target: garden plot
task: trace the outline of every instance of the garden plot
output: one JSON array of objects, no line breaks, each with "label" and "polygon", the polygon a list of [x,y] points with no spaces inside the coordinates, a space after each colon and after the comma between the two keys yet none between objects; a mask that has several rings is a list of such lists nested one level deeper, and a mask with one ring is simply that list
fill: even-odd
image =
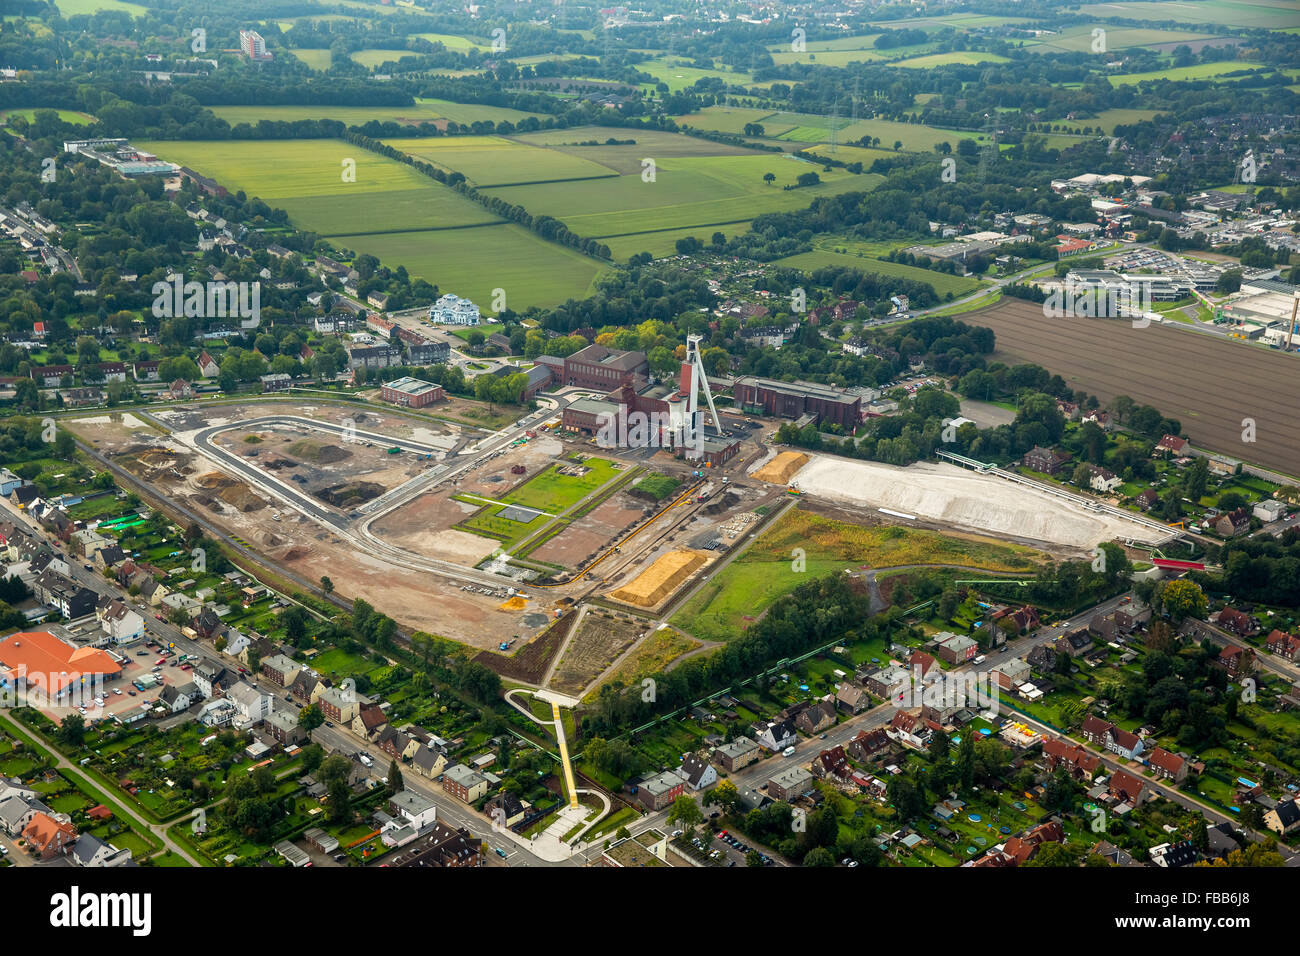
[{"label": "garden plot", "polygon": [[646,623],[627,619],[604,610],[590,609],[583,615],[577,631],[566,646],[549,683],[551,688],[576,697],[629,648],[646,633]]}]

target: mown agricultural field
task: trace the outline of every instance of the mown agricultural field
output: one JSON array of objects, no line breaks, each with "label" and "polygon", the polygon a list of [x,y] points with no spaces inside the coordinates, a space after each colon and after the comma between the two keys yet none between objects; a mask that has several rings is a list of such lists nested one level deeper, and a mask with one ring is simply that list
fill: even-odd
[{"label": "mown agricultural field", "polygon": [[[602,264],[569,248],[546,241],[517,225],[504,223],[481,206],[405,165],[338,140],[276,140],[272,141],[169,142],[139,143],[142,148],[211,176],[231,190],[241,189],[287,211],[298,226],[329,237],[341,247],[372,254],[391,267],[404,265],[411,274],[484,304],[493,300],[493,289],[505,288],[509,307],[520,309],[532,305],[551,305],[587,294]],[[342,182],[343,159],[356,159],[356,183]],[[357,233],[360,224],[370,224],[373,232]]]},{"label": "mown agricultural field", "polygon": [[701,78],[718,78],[729,84],[750,86],[754,84],[752,74],[722,69],[702,69],[689,65],[686,61],[676,57],[662,56],[636,64],[636,69],[654,77],[656,81],[665,83],[671,92],[678,92],[694,84]]},{"label": "mown agricultural field", "polygon": [[506,495],[501,500],[522,506],[558,514],[576,504],[587,495],[621,473],[621,469],[616,469],[613,463],[605,459],[588,458],[579,466],[588,469],[583,475],[571,475],[561,474],[561,469],[573,468],[577,463],[565,460],[540,473]]},{"label": "mown agricultural field", "polygon": [[1121,74],[1109,76],[1108,79],[1112,86],[1135,85],[1147,81],[1165,80],[1176,81],[1201,80],[1215,78],[1229,73],[1260,68],[1265,64],[1253,62],[1226,61],[1213,63],[1200,63],[1185,67],[1175,67],[1142,73]]},{"label": "mown agricultural field", "polygon": [[[382,157],[340,140],[275,140],[271,141],[149,142],[138,144],[165,159],[189,166],[234,190],[241,189],[287,211],[296,224],[326,236],[355,233],[358,223],[381,224],[382,231],[425,230],[498,222],[486,209],[401,163]],[[343,182],[344,160],[355,160],[356,182]]]},{"label": "mown agricultural field", "polygon": [[[879,137],[881,146],[891,150],[895,141],[903,143],[901,149],[909,151],[932,152],[937,143],[948,142],[954,149],[961,139],[972,139],[983,144],[988,139],[984,134],[972,131],[951,130],[917,124],[875,119],[853,121],[851,117],[841,116],[836,124],[836,136],[839,143],[853,143],[865,136]],[[800,113],[778,112],[762,122],[766,135],[792,142],[813,143],[827,142],[830,138],[831,117]]]},{"label": "mown agricultural field", "polygon": [[[55,111],[60,121],[75,125],[89,125],[98,121],[96,117],[88,113],[73,110],[59,109]],[[13,118],[21,116],[30,121],[34,120],[34,115],[40,108],[16,108],[0,111],[0,122],[7,124]]]},{"label": "mown agricultural field", "polygon": [[311,105],[227,106],[212,107],[213,112],[233,126],[243,122],[254,126],[259,120],[290,122],[307,119],[333,119],[351,126],[360,126],[372,121],[400,123],[410,125],[433,123],[443,127],[449,121],[468,126],[476,121],[509,122],[515,123],[528,117],[544,115],[488,105],[464,104],[429,98],[418,98],[413,106],[395,107],[358,107]]},{"label": "mown agricultural field", "polygon": [[1035,52],[1087,52],[1091,50],[1094,42],[1093,30],[1099,28],[1105,29],[1105,42],[1107,50],[1117,50],[1138,47],[1150,47],[1171,43],[1189,43],[1214,37],[1212,33],[1126,27],[1097,23],[1069,27],[1053,35],[1044,36],[1037,40],[1024,42],[1025,49]]},{"label": "mown agricultural field", "polygon": [[[810,577],[864,567],[877,569],[910,565],[952,564],[992,571],[1029,571],[1048,557],[1033,549],[979,537],[948,535],[929,530],[891,526],[863,527],[794,508],[760,536],[747,552],[712,578],[672,619],[672,624],[701,639],[724,641],[739,635],[750,621],[757,619],[772,603]],[[806,563],[803,571],[796,571],[792,559],[796,548],[803,549]]]},{"label": "mown agricultural field", "polygon": [[1183,0],[1175,7],[1170,3],[1145,0],[1121,0],[1117,2],[1088,3],[1078,8],[1078,13],[1085,16],[1117,18],[1158,22],[1174,20],[1184,23],[1213,25],[1228,24],[1244,27],[1279,29],[1300,26],[1300,13],[1294,4],[1283,0]]},{"label": "mown agricultural field", "polygon": [[615,171],[598,163],[559,149],[536,146],[496,136],[458,136],[446,137],[384,140],[387,144],[407,154],[431,163],[447,171],[461,171],[472,184],[484,187],[595,178],[618,175]]},{"label": "mown agricultural field", "polygon": [[979,289],[983,284],[980,280],[873,258],[854,241],[832,238],[821,240],[813,251],[778,260],[780,265],[810,272],[828,266],[842,267],[929,283],[941,297],[950,291],[955,298]]},{"label": "mown agricultural field", "polygon": [[376,256],[386,264],[406,266],[410,273],[476,301],[487,314],[496,288],[505,289],[507,306],[518,311],[531,306],[556,306],[571,297],[582,298],[593,293],[593,284],[603,267],[601,263],[563,245],[547,242],[520,226],[510,223],[438,231],[396,232],[333,237],[337,244]]},{"label": "mown agricultural field", "polygon": [[[530,211],[559,217],[577,234],[601,239],[692,228],[711,233],[715,227],[745,223],[760,213],[806,208],[817,196],[873,189],[881,179],[875,175],[854,175],[838,169],[826,174],[819,167],[778,155],[689,157],[649,157],[655,160],[654,181],[645,181],[639,171],[615,178],[487,190],[492,194],[527,207]],[[795,182],[800,173],[817,172],[823,181],[817,185],[786,190],[781,187]],[[770,186],[762,179],[769,171],[776,179]]]},{"label": "mown agricultural field", "polygon": [[940,66],[956,64],[972,65],[1007,62],[1007,58],[999,55],[975,51],[952,51],[915,57],[897,62],[891,65],[913,69],[927,69]]},{"label": "mown agricultural field", "polygon": [[297,59],[313,70],[320,71],[325,71],[329,69],[331,64],[331,53],[329,49],[309,48],[293,48],[290,52]]}]

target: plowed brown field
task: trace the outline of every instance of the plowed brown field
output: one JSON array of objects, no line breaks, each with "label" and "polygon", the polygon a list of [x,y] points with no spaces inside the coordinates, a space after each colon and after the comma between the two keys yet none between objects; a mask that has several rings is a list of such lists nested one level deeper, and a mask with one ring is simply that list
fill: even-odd
[{"label": "plowed brown field", "polygon": [[[1038,364],[1105,402],[1122,393],[1160,410],[1165,416],[1177,419],[1194,445],[1300,477],[1300,356],[1161,325],[1134,328],[1126,320],[1044,318],[1039,304],[1005,299],[989,309],[959,316],[967,324],[992,328],[996,336],[996,360]],[[1256,443],[1241,441],[1246,417],[1255,421]]]}]

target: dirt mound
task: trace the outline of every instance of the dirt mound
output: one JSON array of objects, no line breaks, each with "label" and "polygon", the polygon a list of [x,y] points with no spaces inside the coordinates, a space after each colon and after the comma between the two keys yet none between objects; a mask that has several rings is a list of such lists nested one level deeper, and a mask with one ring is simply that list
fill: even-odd
[{"label": "dirt mound", "polygon": [[385,488],[380,484],[373,482],[356,481],[333,486],[316,492],[316,496],[327,503],[341,509],[350,509],[371,500],[384,492]]},{"label": "dirt mound", "polygon": [[267,507],[267,502],[258,496],[246,485],[232,483],[228,486],[221,489],[218,496],[221,500],[233,506],[243,513],[248,513],[257,511]]},{"label": "dirt mound", "polygon": [[703,513],[710,516],[718,514],[731,509],[740,503],[740,498],[729,490],[703,509]]},{"label": "dirt mound", "polygon": [[290,444],[286,450],[297,458],[321,464],[329,464],[339,462],[352,457],[352,451],[335,445],[321,443],[305,439]]},{"label": "dirt mound", "polygon": [[302,547],[292,547],[281,556],[281,561],[292,561],[301,560],[310,554],[310,550]]},{"label": "dirt mound", "polygon": [[229,488],[237,483],[234,480],[223,473],[214,471],[203,474],[195,479],[195,484],[206,490],[217,490]]},{"label": "dirt mound", "polygon": [[708,555],[697,551],[677,550],[663,555],[630,583],[610,594],[612,598],[626,603],[648,608],[657,605],[677,589],[685,579],[708,561]]},{"label": "dirt mound", "polygon": [[798,452],[786,451],[779,454],[772,460],[753,473],[751,477],[761,481],[777,484],[786,484],[793,475],[809,461],[809,455]]}]

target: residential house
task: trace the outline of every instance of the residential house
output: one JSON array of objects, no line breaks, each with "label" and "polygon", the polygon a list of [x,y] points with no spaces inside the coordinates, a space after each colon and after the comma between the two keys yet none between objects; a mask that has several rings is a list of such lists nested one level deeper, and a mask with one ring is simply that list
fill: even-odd
[{"label": "residential house", "polygon": [[1252,616],[1235,608],[1225,606],[1217,615],[1214,620],[1219,627],[1240,637],[1249,637],[1258,632],[1258,624]]},{"label": "residential house", "polygon": [[1073,778],[1090,782],[1103,767],[1101,759],[1090,753],[1083,747],[1072,742],[1045,737],[1042,747],[1045,765],[1050,772],[1063,765]]},{"label": "residential house", "polygon": [[220,366],[206,350],[203,350],[200,355],[196,363],[199,369],[201,375],[205,378],[217,378],[220,374]]},{"label": "residential house", "polygon": [[686,783],[676,772],[669,770],[641,782],[637,787],[636,798],[648,811],[658,811],[672,804],[675,799],[683,794]]},{"label": "residential house", "polygon": [[1269,829],[1282,836],[1286,836],[1300,827],[1300,804],[1294,799],[1288,798],[1281,801],[1272,808],[1265,812],[1263,819],[1265,824]]},{"label": "residential house", "polygon": [[1129,760],[1138,759],[1144,750],[1144,741],[1135,734],[1122,729],[1091,714],[1082,721],[1081,734],[1087,741]]},{"label": "residential house", "polygon": [[1056,475],[1064,466],[1069,459],[1070,455],[1060,453],[1053,449],[1040,446],[1035,446],[1021,458],[1021,465],[1027,469],[1050,475]]},{"label": "residential house", "polygon": [[36,812],[22,831],[22,836],[32,851],[43,861],[69,853],[78,836],[76,828],[69,822],[61,821],[44,812]]},{"label": "residential house", "polygon": [[336,687],[327,687],[320,691],[313,702],[318,704],[325,718],[333,722],[352,724],[359,714],[360,710],[360,703],[355,693]]},{"label": "residential house", "polygon": [[860,731],[849,743],[847,749],[848,754],[856,760],[865,762],[879,752],[888,748],[890,741],[885,728],[876,728],[869,731]]},{"label": "residential house", "polygon": [[1266,642],[1267,650],[1273,654],[1294,662],[1300,660],[1300,637],[1275,629],[1268,636]]},{"label": "residential house", "polygon": [[144,618],[119,599],[113,598],[96,611],[102,631],[118,644],[129,644],[141,638],[144,633]]},{"label": "residential house", "polygon": [[1106,493],[1113,491],[1123,483],[1122,478],[1103,467],[1089,464],[1087,467],[1090,478],[1089,485],[1095,491]]},{"label": "residential house", "polygon": [[411,765],[418,774],[429,779],[435,779],[442,775],[446,769],[449,762],[445,752],[425,746],[419,748],[411,759]]},{"label": "residential house", "polygon": [[840,709],[849,714],[854,715],[859,713],[870,705],[869,697],[863,689],[846,681],[839,688],[836,697],[836,704]]},{"label": "residential house", "polygon": [[824,700],[812,705],[797,716],[794,722],[796,728],[811,736],[822,733],[835,725],[836,719],[836,708],[834,702],[830,700]]},{"label": "residential house", "polygon": [[756,738],[759,745],[772,752],[779,752],[798,741],[797,735],[792,722],[787,721],[769,722],[762,729],[758,730]]},{"label": "residential house", "polygon": [[1159,494],[1153,489],[1148,488],[1140,493],[1135,497],[1135,501],[1139,507],[1143,512],[1147,512],[1159,502]]},{"label": "residential house", "polygon": [[1158,778],[1170,780],[1180,784],[1186,777],[1188,772],[1188,761],[1181,756],[1157,746],[1153,748],[1147,759],[1149,765]]},{"label": "residential house", "polygon": [[463,764],[457,764],[445,769],[442,776],[442,785],[444,790],[465,803],[473,803],[486,794],[489,784],[488,779],[478,772]]},{"label": "residential house", "polygon": [[264,731],[283,748],[304,743],[307,739],[307,733],[299,724],[298,715],[292,712],[274,710],[264,719]]},{"label": "residential house", "polygon": [[943,640],[935,650],[939,657],[952,664],[961,664],[971,661],[979,652],[978,643],[965,635],[953,635]]},{"label": "residential house", "polygon": [[792,800],[810,789],[813,776],[809,770],[798,765],[785,768],[768,780],[767,793],[773,800],[788,801]]},{"label": "residential house", "polygon": [[1250,530],[1250,511],[1244,506],[1233,511],[1222,514],[1215,520],[1213,527],[1216,533],[1225,538],[1238,536]]},{"label": "residential house", "polygon": [[1034,672],[1042,674],[1049,674],[1054,671],[1057,653],[1054,645],[1047,643],[1034,646],[1026,657],[1026,661]]},{"label": "residential house", "polygon": [[696,791],[701,791],[717,782],[718,777],[717,772],[710,762],[694,753],[684,755],[682,763],[677,772],[691,790]]},{"label": "residential house", "polygon": [[484,811],[493,821],[495,827],[504,828],[511,828],[526,817],[529,807],[516,795],[508,791],[503,791],[491,797],[484,806]]},{"label": "residential house", "polygon": [[432,800],[420,793],[407,787],[390,797],[388,805],[391,812],[418,832],[434,824],[437,815],[436,806]]},{"label": "residential house", "polygon": [[1109,795],[1119,802],[1135,807],[1141,804],[1146,797],[1150,795],[1147,785],[1143,779],[1123,770],[1115,770],[1107,782],[1107,787]]},{"label": "residential house", "polygon": [[921,716],[919,709],[899,710],[892,719],[886,732],[890,739],[896,741],[909,748],[921,750],[927,748],[932,732]]},{"label": "residential house", "polygon": [[1055,651],[1073,658],[1081,657],[1093,648],[1093,640],[1085,627],[1060,636],[1055,643]]},{"label": "residential house", "polygon": [[387,716],[378,704],[368,704],[361,706],[351,725],[353,732],[360,736],[370,740],[376,739],[381,731],[387,726],[388,722]]},{"label": "residential house", "polygon": [[120,849],[103,841],[91,834],[87,833],[79,836],[69,854],[74,865],[90,868],[108,868],[126,865],[132,860],[132,851],[128,849]]},{"label": "residential house", "polygon": [[227,691],[226,697],[234,706],[240,716],[251,723],[258,723],[271,713],[273,697],[247,681],[240,681]]},{"label": "residential house", "polygon": [[844,747],[838,745],[830,749],[821,751],[817,759],[813,761],[812,768],[813,773],[819,777],[832,779],[839,782],[847,781],[852,771]]},{"label": "residential house", "polygon": [[738,736],[731,741],[715,748],[712,755],[713,759],[729,773],[733,773],[755,762],[761,755],[761,747],[757,742],[746,736]]},{"label": "residential house", "polygon": [[1167,453],[1177,457],[1184,455],[1188,445],[1188,440],[1173,435],[1165,434],[1155,446],[1155,451]]},{"label": "residential house", "polygon": [[262,660],[261,674],[278,687],[288,687],[292,684],[301,670],[301,666],[283,654],[276,654]]},{"label": "residential house", "polygon": [[215,693],[223,691],[229,682],[225,668],[218,664],[207,660],[203,660],[191,671],[192,681],[203,697],[208,698],[213,697]]},{"label": "residential house", "polygon": [[185,685],[164,685],[159,695],[159,702],[173,714],[184,712],[200,699],[197,688],[191,682]]},{"label": "residential house", "polygon": [[1010,690],[1030,679],[1031,666],[1025,659],[1013,658],[995,665],[991,670],[992,677],[998,687],[1003,690]]},{"label": "residential house", "polygon": [[1230,678],[1235,679],[1249,675],[1254,671],[1255,655],[1253,648],[1244,648],[1234,645],[1229,645],[1222,650],[1216,663],[1224,669]]}]

